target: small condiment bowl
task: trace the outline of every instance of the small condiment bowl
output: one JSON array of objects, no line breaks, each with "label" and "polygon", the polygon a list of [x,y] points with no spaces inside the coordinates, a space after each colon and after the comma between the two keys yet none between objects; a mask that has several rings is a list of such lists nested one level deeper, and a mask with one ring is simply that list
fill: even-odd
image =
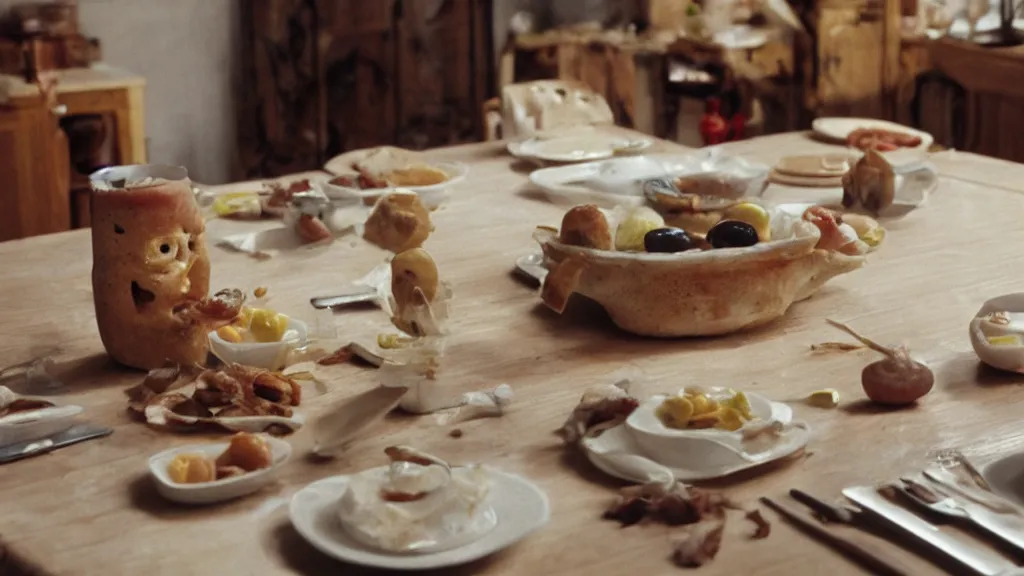
[{"label": "small condiment bowl", "polygon": [[267,435],[260,435],[268,443],[274,460],[270,467],[249,472],[245,474],[205,483],[180,484],[172,481],[168,473],[168,466],[179,454],[202,454],[214,459],[221,455],[229,446],[229,442],[185,446],[164,451],[151,457],[149,461],[150,471],[155,480],[157,491],[168,500],[184,504],[207,504],[230,500],[251,494],[270,484],[275,478],[277,471],[290,458],[292,451],[291,445],[284,441]]},{"label": "small condiment bowl", "polygon": [[211,352],[224,363],[236,363],[269,370],[278,370],[283,368],[289,352],[294,349],[306,345],[308,338],[308,328],[305,323],[294,318],[288,317],[288,324],[285,331],[294,330],[298,336],[296,340],[285,340],[265,343],[253,342],[233,343],[225,340],[215,331],[209,332],[209,337]]},{"label": "small condiment bowl", "polygon": [[[755,459],[757,454],[749,454],[751,446],[744,446],[742,429],[731,431],[716,428],[700,429],[676,429],[666,426],[657,415],[657,409],[668,396],[656,394],[643,403],[626,419],[625,426],[637,447],[660,464],[670,467],[691,467],[698,461],[702,467],[711,468],[727,467]],[[773,402],[757,394],[745,393],[750,404],[751,412],[755,418],[744,426],[774,421],[788,424],[792,418],[792,410],[784,404]],[[713,397],[723,395],[725,389],[713,388],[706,391]]]},{"label": "small condiment bowl", "polygon": [[[1016,327],[989,323],[984,317],[997,312],[1004,312],[1024,315],[1024,293],[1013,293],[1000,296],[986,301],[970,322],[969,333],[972,346],[979,359],[985,364],[997,369],[1024,374],[1024,329]],[[1015,344],[991,344],[987,336],[1016,336],[1019,341]]]}]

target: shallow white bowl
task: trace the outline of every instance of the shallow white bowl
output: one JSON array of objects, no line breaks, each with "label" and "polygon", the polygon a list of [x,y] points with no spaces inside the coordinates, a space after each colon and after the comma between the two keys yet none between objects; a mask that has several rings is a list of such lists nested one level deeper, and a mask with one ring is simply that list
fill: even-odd
[{"label": "shallow white bowl", "polygon": [[291,444],[268,435],[261,435],[270,446],[274,463],[268,468],[249,472],[243,475],[205,483],[179,484],[172,481],[167,472],[168,466],[177,455],[189,453],[203,454],[215,459],[228,448],[229,442],[185,446],[168,450],[152,456],[149,460],[149,467],[159,493],[167,499],[184,504],[206,504],[235,499],[258,491],[273,481],[279,468],[290,458],[292,451]]},{"label": "shallow white bowl", "polygon": [[433,210],[439,207],[447,197],[448,188],[464,180],[469,171],[469,167],[465,164],[457,162],[437,162],[428,164],[448,174],[449,179],[444,182],[435,185],[415,187],[393,187],[369,189],[352,188],[324,181],[320,185],[324,194],[335,203],[350,203],[355,204],[370,200],[376,199],[399,188],[416,193],[427,208]]},{"label": "shallow white bowl", "polygon": [[74,418],[83,412],[83,408],[76,405],[62,405],[42,409],[16,413],[0,419],[0,446],[4,446],[46,438],[64,431],[74,425]]},{"label": "shallow white bowl", "polygon": [[[668,396],[656,395],[643,402],[627,419],[624,425],[643,454],[658,455],[658,463],[671,468],[692,466],[695,461],[708,468],[717,468],[735,465],[746,459],[742,438],[742,428],[734,432],[715,428],[705,429],[683,430],[666,427],[656,414],[657,409]],[[776,421],[788,424],[792,419],[792,409],[785,404],[772,402],[756,393],[746,393],[753,416],[761,421]]]},{"label": "shallow white bowl", "polygon": [[548,499],[542,490],[526,478],[487,467],[492,479],[492,485],[488,502],[497,514],[498,522],[496,527],[476,540],[463,546],[439,552],[403,554],[385,552],[367,547],[359,543],[346,533],[338,517],[339,502],[347,486],[348,476],[330,477],[308,485],[293,496],[289,508],[291,520],[298,533],[318,550],[339,560],[356,564],[394,570],[421,570],[464,564],[487,556],[512,545],[547,523],[550,515]]},{"label": "shallow white bowl", "polygon": [[290,348],[305,346],[308,336],[308,326],[303,322],[288,316],[288,324],[286,330],[295,330],[298,334],[298,342],[240,343],[233,343],[225,341],[214,330],[209,333],[211,352],[225,363],[236,363],[269,370],[277,370],[282,368]]}]

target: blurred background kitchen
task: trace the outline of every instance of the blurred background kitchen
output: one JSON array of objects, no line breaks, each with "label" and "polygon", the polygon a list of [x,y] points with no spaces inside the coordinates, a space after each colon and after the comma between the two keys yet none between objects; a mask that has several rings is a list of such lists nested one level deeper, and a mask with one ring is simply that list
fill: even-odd
[{"label": "blurred background kitchen", "polygon": [[[341,151],[386,144],[416,149],[501,138],[498,98],[503,86],[545,78],[576,80],[605,95],[618,124],[695,147],[718,141],[804,129],[819,115],[884,118],[925,129],[942,145],[1024,162],[1024,142],[1014,136],[1024,117],[1024,49],[1014,26],[1014,0],[702,0],[92,0],[37,2],[0,1],[0,197],[16,216],[0,227],[0,241],[88,225],[88,172],[105,165],[151,161],[187,166],[194,181],[211,184],[315,169]],[[723,117],[730,128],[719,135],[701,129],[707,114]]]}]

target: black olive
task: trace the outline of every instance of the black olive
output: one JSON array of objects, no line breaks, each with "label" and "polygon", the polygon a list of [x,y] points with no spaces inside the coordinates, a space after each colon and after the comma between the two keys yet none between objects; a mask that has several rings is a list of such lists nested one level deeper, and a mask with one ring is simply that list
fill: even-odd
[{"label": "black olive", "polygon": [[692,249],[696,247],[694,242],[684,229],[668,227],[651,230],[644,235],[644,247],[647,252],[656,253],[673,253],[680,252]]},{"label": "black olive", "polygon": [[752,246],[758,243],[758,235],[756,229],[750,224],[736,220],[723,220],[710,229],[707,234],[706,238],[713,248],[731,248]]}]

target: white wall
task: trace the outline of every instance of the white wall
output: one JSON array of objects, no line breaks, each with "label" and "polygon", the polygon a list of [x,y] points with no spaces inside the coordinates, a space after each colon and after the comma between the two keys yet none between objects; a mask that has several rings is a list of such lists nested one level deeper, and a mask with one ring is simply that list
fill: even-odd
[{"label": "white wall", "polygon": [[[196,182],[221,183],[229,180],[236,150],[234,92],[239,64],[239,0],[79,0],[80,25],[85,35],[99,38],[105,62],[144,76],[147,80],[145,121],[150,162],[185,165]],[[0,0],[1,13],[19,0]]]}]

